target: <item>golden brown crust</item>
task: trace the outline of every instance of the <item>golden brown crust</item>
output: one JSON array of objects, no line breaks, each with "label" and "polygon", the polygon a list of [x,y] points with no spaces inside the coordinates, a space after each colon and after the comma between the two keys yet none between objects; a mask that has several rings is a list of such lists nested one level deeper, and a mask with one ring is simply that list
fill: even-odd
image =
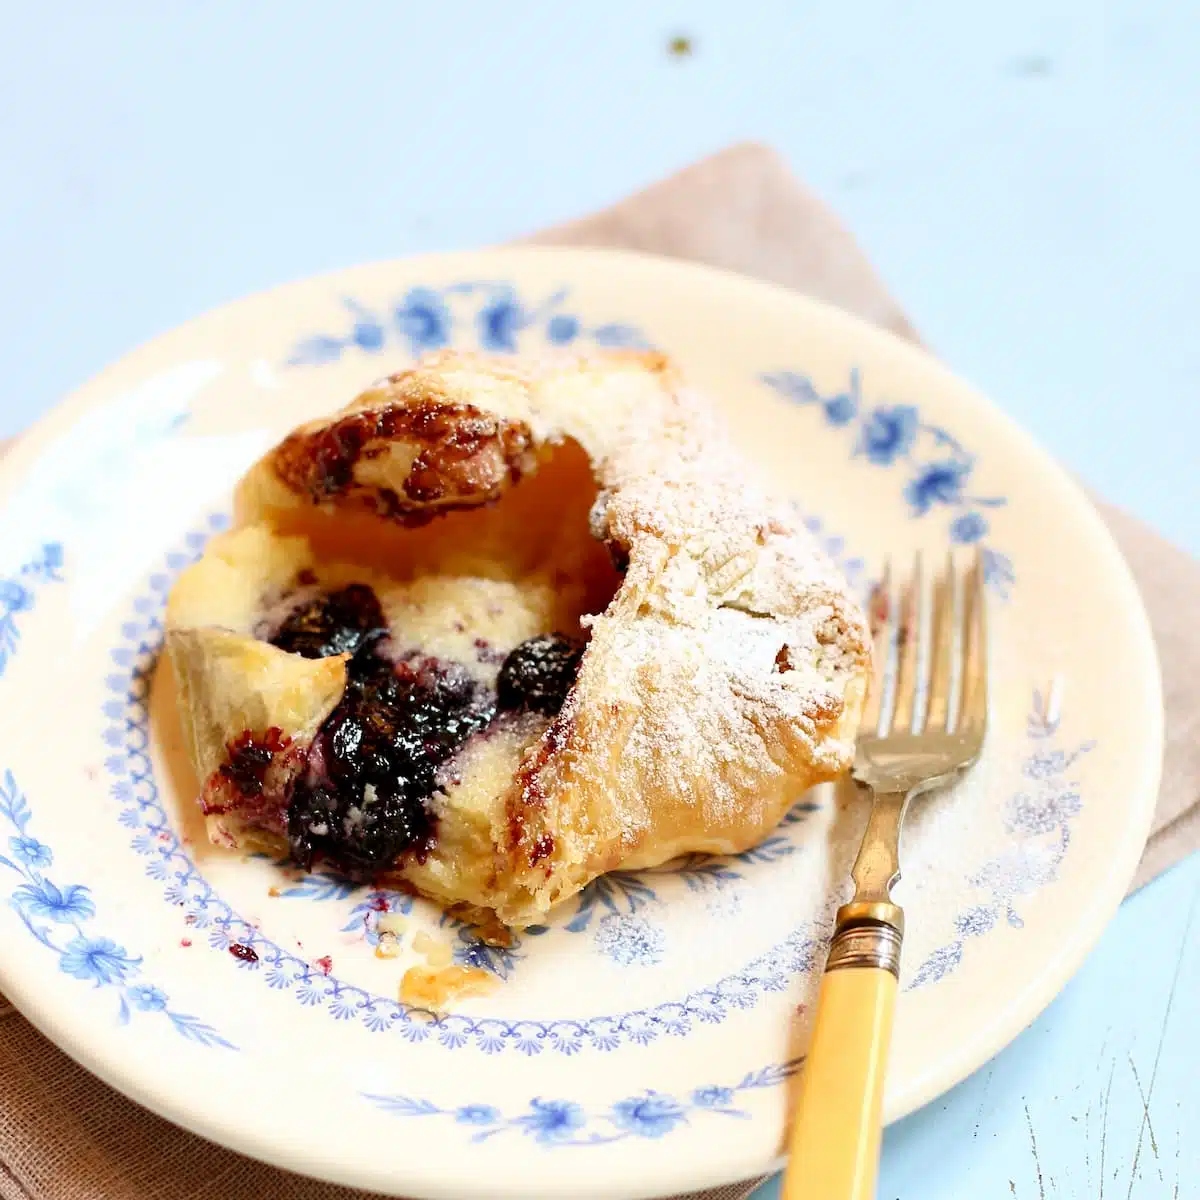
[{"label": "golden brown crust", "polygon": [[[532,719],[467,743],[437,803],[439,840],[427,860],[397,863],[396,877],[442,900],[491,909],[511,925],[529,924],[605,870],[650,866],[691,851],[738,852],[761,839],[805,788],[843,772],[851,758],[870,650],[863,615],[794,512],[759,493],[712,416],[660,355],[619,354],[528,361],[443,353],[368,389],[341,413],[295,432],[251,469],[238,489],[239,534],[255,552],[231,555],[227,541],[212,548],[172,596],[169,643],[180,667],[184,706],[211,715],[194,721],[193,756],[208,765],[231,741],[233,715],[267,719],[246,697],[200,700],[205,689],[283,695],[272,669],[243,671],[213,626],[231,630],[243,655],[266,606],[300,568],[339,555],[370,564],[374,581],[412,607],[412,587],[440,578],[443,608],[469,579],[509,588],[530,613],[538,587],[558,597],[553,627],[573,614],[591,634],[574,686],[558,718]],[[340,685],[327,689],[278,727],[300,740]],[[424,637],[443,636],[427,612]],[[512,626],[496,644],[527,636]],[[278,699],[265,704],[274,718],[284,706]]]}]

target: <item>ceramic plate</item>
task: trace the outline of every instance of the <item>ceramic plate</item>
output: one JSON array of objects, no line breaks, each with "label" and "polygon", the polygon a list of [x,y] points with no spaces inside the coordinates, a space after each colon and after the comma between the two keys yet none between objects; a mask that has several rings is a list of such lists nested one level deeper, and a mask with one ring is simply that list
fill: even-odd
[{"label": "ceramic plate", "polygon": [[[1081,493],[1023,432],[929,357],[844,315],[768,285],[687,265],[614,253],[527,249],[421,258],[348,270],[239,301],[155,340],[98,376],[25,437],[4,467],[0,575],[0,986],[32,1021],[85,1066],[144,1105],[213,1140],[301,1172],[392,1194],[426,1197],[645,1196],[748,1176],[775,1162],[826,935],[865,814],[858,799],[804,795],[778,831],[746,854],[599,879],[549,922],[500,951],[478,943],[430,904],[208,848],[191,801],[197,786],[181,756],[169,673],[158,668],[164,598],[174,578],[224,523],[239,472],[294,423],[331,409],[421,352],[449,344],[501,351],[650,344],[670,352],[720,403],[761,475],[793,498],[855,585],[866,586],[886,553],[983,544],[994,606],[993,730],[984,760],[964,784],[919,806],[906,836],[903,898],[910,926],[885,1111],[894,1120],[952,1086],[1013,1038],[1067,981],[1123,895],[1143,843],[1156,789],[1161,746],[1159,677],[1147,620],[1124,563]],[[495,991],[435,1021],[398,1003],[399,974],[414,959],[374,956],[382,910],[396,910],[501,980]]]}]

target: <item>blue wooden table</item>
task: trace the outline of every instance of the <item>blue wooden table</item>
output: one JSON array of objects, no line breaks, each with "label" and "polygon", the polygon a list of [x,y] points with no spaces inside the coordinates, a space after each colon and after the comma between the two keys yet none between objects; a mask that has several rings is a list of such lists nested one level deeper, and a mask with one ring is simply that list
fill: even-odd
[{"label": "blue wooden table", "polygon": [[[1200,194],[1200,10],[1186,0],[1016,0],[986,9],[945,0],[659,4],[655,2],[468,4],[149,3],[37,5],[0,0],[0,337],[5,367],[0,436],[19,431],[61,395],[134,345],[213,305],[281,281],[359,261],[502,240],[605,203],[706,152],[747,136],[771,142],[844,214],[935,351],[992,395],[1090,485],[1200,554],[1200,406],[1196,405]],[[888,1132],[880,1195],[886,1200],[1047,1200],[1052,1197],[1172,1198],[1200,1195],[1200,1043],[1192,1029],[1200,999],[1200,858],[1194,857],[1129,900],[1082,972],[1030,1031],[953,1093]]]}]

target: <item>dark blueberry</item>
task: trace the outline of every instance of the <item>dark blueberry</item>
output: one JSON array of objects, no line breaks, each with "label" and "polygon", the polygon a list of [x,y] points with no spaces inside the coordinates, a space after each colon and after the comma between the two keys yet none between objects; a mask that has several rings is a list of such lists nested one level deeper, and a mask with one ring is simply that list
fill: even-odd
[{"label": "dark blueberry", "polygon": [[410,851],[423,859],[434,843],[437,822],[430,806],[440,768],[473,734],[487,725],[495,712],[491,691],[473,679],[461,666],[418,657],[394,664],[377,653],[374,643],[360,648],[349,664],[347,685],[343,698],[317,734],[325,769],[324,778],[304,780],[295,788],[289,808],[289,840],[293,857],[307,868],[320,855],[351,875],[371,875]]},{"label": "dark blueberry", "polygon": [[575,680],[584,648],[581,643],[560,634],[548,634],[529,639],[512,650],[505,660],[498,677],[498,699],[501,708],[510,709],[524,708],[550,716],[560,711]]},{"label": "dark blueberry", "polygon": [[278,727],[270,727],[260,739],[247,730],[227,747],[228,759],[219,769],[220,775],[231,783],[244,798],[257,797],[263,792],[266,773],[276,755],[290,745],[290,739],[284,736]]},{"label": "dark blueberry", "polygon": [[379,602],[371,588],[361,584],[352,584],[340,590],[323,594],[297,608],[287,616],[269,641],[281,649],[310,658],[319,658],[339,654],[356,652],[370,635],[386,630],[387,624]]}]

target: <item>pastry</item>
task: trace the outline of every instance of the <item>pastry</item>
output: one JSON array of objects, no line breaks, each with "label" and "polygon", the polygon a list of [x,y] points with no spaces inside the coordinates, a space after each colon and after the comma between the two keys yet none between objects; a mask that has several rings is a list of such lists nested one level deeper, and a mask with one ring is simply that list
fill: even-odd
[{"label": "pastry", "polygon": [[632,352],[526,360],[444,352],[372,386],[336,415],[299,427],[250,469],[237,488],[234,522],[178,580],[168,602],[166,641],[178,686],[182,720],[211,840],[227,847],[265,849],[413,888],[440,901],[489,911],[510,927],[528,926],[605,871],[655,866],[687,852],[737,853],[763,838],[804,790],[847,769],[868,674],[870,644],[862,612],[789,505],[762,496],[716,418],[661,355]]}]

